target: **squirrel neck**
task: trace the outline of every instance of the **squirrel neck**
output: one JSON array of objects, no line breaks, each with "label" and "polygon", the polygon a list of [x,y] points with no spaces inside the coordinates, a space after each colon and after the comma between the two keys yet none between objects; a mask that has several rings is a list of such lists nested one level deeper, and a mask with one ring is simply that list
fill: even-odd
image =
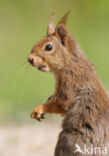
[{"label": "squirrel neck", "polygon": [[85,86],[83,85],[89,82],[89,81],[93,81],[94,78],[95,80],[95,76],[98,81],[98,77],[97,77],[95,68],[92,63],[88,60],[80,50],[77,46],[77,51],[76,51],[69,56],[69,57],[66,61],[64,66],[59,70],[55,73],[56,83],[56,88],[64,88],[65,86],[66,85],[68,89],[72,89],[72,87],[76,89],[80,89],[78,88]]}]

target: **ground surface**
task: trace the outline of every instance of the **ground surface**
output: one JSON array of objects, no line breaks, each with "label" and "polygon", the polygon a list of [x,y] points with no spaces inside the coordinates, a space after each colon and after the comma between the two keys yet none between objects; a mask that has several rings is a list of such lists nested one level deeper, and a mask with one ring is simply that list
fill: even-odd
[{"label": "ground surface", "polygon": [[61,128],[60,124],[59,123],[51,122],[43,122],[41,123],[28,125],[24,125],[16,126],[15,125],[9,126],[0,126],[0,156],[53,156],[53,152],[55,147],[59,132],[60,132]]}]

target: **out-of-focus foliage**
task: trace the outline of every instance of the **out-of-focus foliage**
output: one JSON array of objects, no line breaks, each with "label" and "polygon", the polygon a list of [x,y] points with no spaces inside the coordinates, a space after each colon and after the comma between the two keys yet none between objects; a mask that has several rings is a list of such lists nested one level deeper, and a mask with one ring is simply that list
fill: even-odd
[{"label": "out-of-focus foliage", "polygon": [[109,26],[109,0],[102,1],[104,0],[0,0],[0,121],[8,121],[12,119],[20,119],[26,121],[27,118],[29,118],[29,114],[33,110],[35,106],[45,102],[46,100],[52,93],[55,85],[54,78],[52,74],[44,73],[38,71],[34,68],[29,65],[27,61],[27,57],[33,45],[44,36],[46,35],[46,30],[50,14],[51,14],[52,10],[56,10],[55,20],[55,24],[64,13],[70,9],[72,9],[68,22],[68,26],[71,33],[73,34],[83,50],[90,59],[96,65],[98,73],[106,88],[108,88],[109,84]]}]

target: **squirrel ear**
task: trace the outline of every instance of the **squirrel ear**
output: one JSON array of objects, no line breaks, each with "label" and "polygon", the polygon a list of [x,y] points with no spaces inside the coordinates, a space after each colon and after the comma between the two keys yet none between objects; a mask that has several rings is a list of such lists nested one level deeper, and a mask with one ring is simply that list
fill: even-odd
[{"label": "squirrel ear", "polygon": [[53,20],[55,12],[53,11],[50,17],[49,24],[47,30],[47,35],[50,35],[54,33],[55,31]]},{"label": "squirrel ear", "polygon": [[69,34],[67,29],[66,26],[67,19],[70,12],[69,10],[68,12],[66,12],[64,16],[60,19],[55,29],[55,35],[59,38],[61,39],[61,43],[66,46],[66,41],[68,37],[68,33]]},{"label": "squirrel ear", "polygon": [[66,46],[66,41],[68,34],[68,32],[66,28],[63,24],[60,24],[56,27],[55,32],[55,36],[61,40],[62,45]]},{"label": "squirrel ear", "polygon": [[68,16],[70,12],[69,10],[61,19],[58,23],[55,29],[55,31],[54,35],[58,38],[59,38],[63,46],[67,47],[68,51],[71,52],[73,51],[74,47],[74,43],[75,43],[67,29],[66,24]]}]

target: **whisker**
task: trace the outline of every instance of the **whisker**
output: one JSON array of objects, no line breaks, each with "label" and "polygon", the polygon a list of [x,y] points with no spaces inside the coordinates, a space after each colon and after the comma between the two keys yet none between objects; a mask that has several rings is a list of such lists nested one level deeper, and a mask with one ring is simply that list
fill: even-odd
[{"label": "whisker", "polygon": [[26,60],[26,62],[28,57],[26,56],[27,57],[19,58],[19,61]]},{"label": "whisker", "polygon": [[20,62],[20,64],[16,67],[22,67],[27,64],[29,63],[26,61],[22,61],[24,62]]}]

